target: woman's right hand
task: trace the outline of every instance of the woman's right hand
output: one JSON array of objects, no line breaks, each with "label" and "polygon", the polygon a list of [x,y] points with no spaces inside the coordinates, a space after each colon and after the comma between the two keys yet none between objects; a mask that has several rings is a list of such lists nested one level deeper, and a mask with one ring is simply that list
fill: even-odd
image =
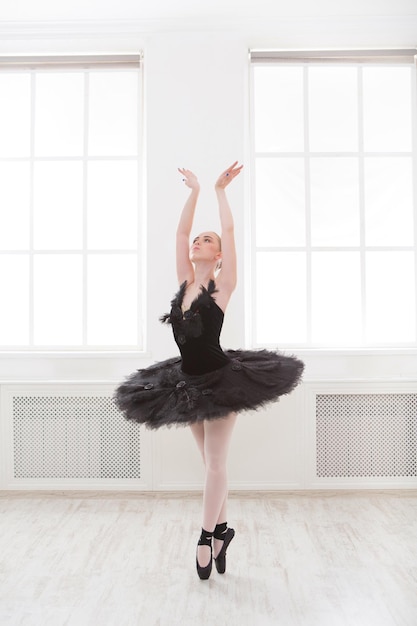
[{"label": "woman's right hand", "polygon": [[178,170],[183,177],[183,180],[186,186],[193,190],[198,191],[199,191],[200,187],[199,181],[194,173],[187,169],[182,168],[178,168]]}]

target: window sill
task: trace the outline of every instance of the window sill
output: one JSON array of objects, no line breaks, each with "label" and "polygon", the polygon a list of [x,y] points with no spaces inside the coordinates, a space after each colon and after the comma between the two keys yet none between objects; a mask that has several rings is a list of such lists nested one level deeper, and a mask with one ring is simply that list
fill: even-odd
[{"label": "window sill", "polygon": [[41,358],[49,359],[53,358],[60,359],[84,358],[89,359],[106,358],[104,359],[124,358],[147,359],[151,358],[151,354],[148,352],[136,350],[118,350],[98,351],[91,350],[79,351],[20,351],[16,350],[12,351],[4,351],[0,351],[0,358],[23,358],[27,359],[34,358],[38,359]]},{"label": "window sill", "polygon": [[286,347],[284,348],[278,348],[284,352],[293,352],[301,356],[347,356],[351,357],[370,356],[417,356],[417,347],[400,347],[362,348],[306,348]]}]

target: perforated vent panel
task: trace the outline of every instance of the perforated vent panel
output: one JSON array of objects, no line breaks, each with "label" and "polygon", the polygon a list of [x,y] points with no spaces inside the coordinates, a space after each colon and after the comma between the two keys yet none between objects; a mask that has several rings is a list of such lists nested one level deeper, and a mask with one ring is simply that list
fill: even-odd
[{"label": "perforated vent panel", "polygon": [[324,394],[316,396],[316,407],[317,477],[417,477],[417,394]]},{"label": "perforated vent panel", "polygon": [[88,478],[140,478],[140,430],[137,425],[126,421],[116,408],[110,397],[81,397],[65,396],[60,397],[18,396],[13,398],[14,478],[71,478],[75,479]]}]

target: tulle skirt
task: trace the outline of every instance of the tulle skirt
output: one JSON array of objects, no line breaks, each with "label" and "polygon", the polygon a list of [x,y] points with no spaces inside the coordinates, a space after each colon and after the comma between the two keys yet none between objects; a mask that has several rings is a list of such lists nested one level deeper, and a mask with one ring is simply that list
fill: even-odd
[{"label": "tulle skirt", "polygon": [[165,426],[180,425],[187,425],[205,420],[226,417],[229,413],[257,409],[276,400],[282,395],[290,393],[301,380],[304,364],[296,357],[265,350],[228,350],[224,353],[231,359],[224,367],[202,375],[187,375],[181,369],[181,358],[173,358],[162,361],[144,369],[138,370],[128,377],[116,390],[114,398],[117,406],[124,414],[126,418],[155,429]]}]

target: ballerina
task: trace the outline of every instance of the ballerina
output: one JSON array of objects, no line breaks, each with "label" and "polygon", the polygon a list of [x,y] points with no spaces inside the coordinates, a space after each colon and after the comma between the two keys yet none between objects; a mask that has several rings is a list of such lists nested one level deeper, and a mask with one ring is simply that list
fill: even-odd
[{"label": "ballerina", "polygon": [[154,428],[173,425],[189,425],[205,464],[205,478],[201,535],[197,545],[196,564],[198,576],[202,579],[209,579],[214,559],[217,571],[222,574],[226,571],[226,551],[235,534],[235,530],[227,526],[227,458],[232,434],[238,412],[258,408],[292,391],[301,380],[304,364],[295,357],[268,350],[223,350],[220,345],[220,335],[226,309],[237,282],[237,267],[233,217],[225,189],[240,173],[242,168],[236,161],[220,175],[215,184],[221,228],[221,236],[212,231],[203,232],[193,238],[190,247],[190,236],[200,188],[196,175],[191,170],[178,168],[185,184],[191,191],[181,213],[176,234],[176,266],[180,288],[171,303],[171,310],[160,319],[172,325],[173,334],[181,356],[168,359],[134,373],[116,389],[115,401],[127,418]]}]

